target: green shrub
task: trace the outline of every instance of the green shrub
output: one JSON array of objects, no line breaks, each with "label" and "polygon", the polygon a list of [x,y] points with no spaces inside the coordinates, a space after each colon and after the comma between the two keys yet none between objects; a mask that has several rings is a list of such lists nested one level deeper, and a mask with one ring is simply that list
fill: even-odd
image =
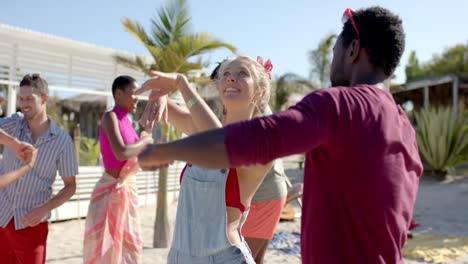
[{"label": "green shrub", "polygon": [[100,149],[96,139],[92,138],[85,137],[81,137],[80,140],[79,161],[80,166],[97,166],[98,164],[99,159],[100,155]]},{"label": "green shrub", "polygon": [[468,147],[468,138],[466,135],[466,128],[468,117],[462,113],[458,118],[454,118],[452,108],[433,108],[415,113],[415,118],[417,126],[417,140],[420,153],[425,162],[429,165],[435,174],[443,179],[453,167],[464,162],[463,159]]}]

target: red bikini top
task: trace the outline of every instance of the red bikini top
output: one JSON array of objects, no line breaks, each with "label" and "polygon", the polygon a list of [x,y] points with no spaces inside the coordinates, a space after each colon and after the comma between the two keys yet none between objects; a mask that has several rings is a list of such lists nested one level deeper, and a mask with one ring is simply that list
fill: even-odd
[{"label": "red bikini top", "polygon": [[[227,180],[225,190],[225,195],[226,205],[227,207],[231,207],[238,208],[243,214],[245,211],[245,207],[242,203],[240,199],[240,191],[238,179],[237,170],[233,168],[229,170],[229,175],[228,173]],[[188,164],[183,168],[180,178],[180,184],[182,181],[182,179]]]}]

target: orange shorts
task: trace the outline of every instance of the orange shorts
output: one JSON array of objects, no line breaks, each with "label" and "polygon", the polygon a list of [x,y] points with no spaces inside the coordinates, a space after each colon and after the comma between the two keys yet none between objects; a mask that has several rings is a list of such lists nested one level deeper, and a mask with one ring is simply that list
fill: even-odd
[{"label": "orange shorts", "polygon": [[281,198],[269,201],[254,203],[251,204],[249,212],[247,219],[242,228],[242,235],[247,238],[257,238],[271,240],[275,232],[280,218],[281,212],[286,201],[286,196]]}]

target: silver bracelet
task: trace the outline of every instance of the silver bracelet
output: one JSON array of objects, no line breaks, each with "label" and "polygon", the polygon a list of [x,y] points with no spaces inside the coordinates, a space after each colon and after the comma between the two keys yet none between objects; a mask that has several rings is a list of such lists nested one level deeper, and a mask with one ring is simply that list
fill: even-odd
[{"label": "silver bracelet", "polygon": [[193,96],[186,104],[187,108],[189,109],[198,103],[199,103],[199,101],[197,97],[195,96]]}]

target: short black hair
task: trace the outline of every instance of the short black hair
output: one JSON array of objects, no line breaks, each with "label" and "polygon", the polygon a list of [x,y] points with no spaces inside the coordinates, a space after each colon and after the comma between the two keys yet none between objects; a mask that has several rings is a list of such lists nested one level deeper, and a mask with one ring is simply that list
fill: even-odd
[{"label": "short black hair", "polygon": [[365,49],[369,56],[370,62],[373,66],[381,68],[387,76],[391,76],[398,65],[405,48],[405,36],[401,18],[387,9],[377,6],[358,10],[353,13],[353,18],[359,31],[359,38],[350,20],[343,25],[342,36],[343,47],[347,48],[353,39],[359,39],[361,48]]},{"label": "short black hair", "polygon": [[132,82],[136,82],[136,81],[133,77],[124,75],[117,77],[114,81],[112,85],[112,94],[115,99],[115,94],[117,90],[121,90],[124,91],[127,85],[131,84]]}]

